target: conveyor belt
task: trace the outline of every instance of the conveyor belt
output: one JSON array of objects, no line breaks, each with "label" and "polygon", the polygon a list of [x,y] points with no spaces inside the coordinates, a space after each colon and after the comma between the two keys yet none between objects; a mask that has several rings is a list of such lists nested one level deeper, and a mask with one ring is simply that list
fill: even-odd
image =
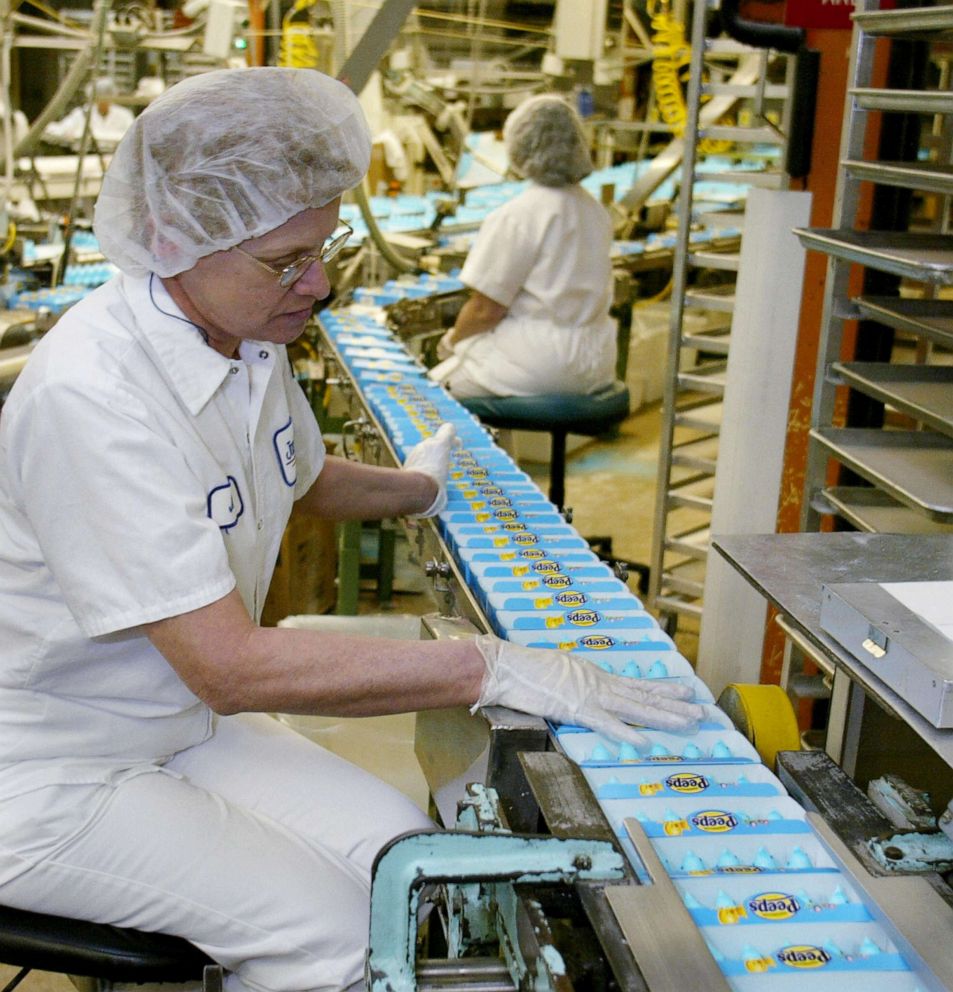
[{"label": "conveyor belt", "polygon": [[707,716],[702,728],[692,737],[647,729],[648,747],[641,750],[571,725],[551,727],[556,747],[578,764],[639,877],[650,882],[630,835],[637,820],[730,987],[737,990],[813,990],[910,992],[944,987],[922,962],[914,933],[900,933],[868,898],[799,805],[712,700],[712,694],[641,603],[589,549],[586,542],[465,408],[432,382],[395,336],[371,316],[344,309],[321,314],[321,327],[399,460],[443,421],[454,422],[462,445],[454,454],[447,506],[436,524],[473,601],[497,635],[523,644],[560,648],[625,677],[674,680],[691,685]]}]

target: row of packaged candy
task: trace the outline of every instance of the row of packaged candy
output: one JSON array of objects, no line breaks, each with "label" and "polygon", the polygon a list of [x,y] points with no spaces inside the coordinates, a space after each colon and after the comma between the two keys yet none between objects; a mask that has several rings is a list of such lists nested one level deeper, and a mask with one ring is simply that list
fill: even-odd
[{"label": "row of packaged candy", "polygon": [[[342,311],[321,316],[324,326],[399,458],[448,420],[454,423],[461,443],[452,455],[447,505],[436,520],[440,533],[494,633],[524,645],[560,648],[621,677],[674,680],[691,685],[706,719],[691,736],[646,729],[647,747],[622,744],[580,727],[553,726],[558,749],[579,765],[637,875],[649,880],[629,836],[625,821],[636,821],[645,833],[730,986],[739,991],[800,989],[808,972],[812,989],[913,992],[921,987],[887,927],[874,917],[794,800],[713,700],[711,692],[635,595],[591,549],[521,468],[501,450],[474,417],[407,357],[402,345],[371,317]],[[369,369],[361,364],[386,351],[393,367]]]},{"label": "row of packaged candy", "polygon": [[[527,187],[529,181],[501,179],[497,182],[483,184],[466,190],[465,196],[455,201],[450,216],[441,215],[449,200],[446,191],[435,191],[425,194],[400,193],[369,197],[368,205],[378,227],[387,232],[411,232],[429,229],[439,220],[443,230],[476,229],[493,210],[516,197]],[[705,178],[705,173],[718,173],[764,171],[764,161],[743,162],[731,157],[712,156],[699,164],[699,176],[695,186],[695,211],[703,210],[707,205],[724,210],[744,204],[750,186],[749,182]],[[650,161],[620,163],[595,170],[580,184],[599,200],[609,189],[614,200],[620,200],[649,168]],[[353,239],[357,244],[366,239],[368,232],[361,208],[357,203],[345,203],[340,214],[354,229]],[[677,181],[671,177],[655,190],[652,200],[669,203],[677,200]]]}]

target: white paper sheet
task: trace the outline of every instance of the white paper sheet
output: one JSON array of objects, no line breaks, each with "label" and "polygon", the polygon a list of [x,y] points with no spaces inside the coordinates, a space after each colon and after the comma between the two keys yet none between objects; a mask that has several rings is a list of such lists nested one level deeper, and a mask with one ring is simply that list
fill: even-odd
[{"label": "white paper sheet", "polygon": [[881,587],[892,596],[949,640],[953,641],[953,580],[939,581],[882,583]]}]

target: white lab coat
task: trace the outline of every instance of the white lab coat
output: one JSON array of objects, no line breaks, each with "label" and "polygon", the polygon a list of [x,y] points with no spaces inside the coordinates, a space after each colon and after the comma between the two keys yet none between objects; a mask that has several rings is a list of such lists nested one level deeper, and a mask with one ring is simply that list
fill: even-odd
[{"label": "white lab coat", "polygon": [[119,276],[68,312],[38,346],[7,399],[0,424],[0,852],[0,904],[186,935],[233,971],[232,985],[283,991],[349,985],[360,977],[366,935],[369,874],[375,851],[394,834],[431,823],[409,800],[267,717],[215,717],[143,635],[140,625],[208,605],[236,587],[251,615],[258,618],[293,501],[310,487],[323,466],[324,448],[314,417],[292,375],[284,346],[245,340],[239,359],[229,360],[207,345],[155,277]]},{"label": "white lab coat", "polygon": [[[133,122],[135,116],[128,108],[111,103],[106,115],[101,115],[95,103],[91,111],[90,128],[92,136],[102,149],[113,150]],[[49,124],[44,131],[44,136],[54,140],[70,143],[79,142],[83,135],[86,111],[84,107],[76,107],[59,121]]]},{"label": "white lab coat", "polygon": [[611,221],[605,209],[581,186],[554,188],[533,184],[486,217],[459,277],[467,285],[507,308],[507,314],[493,331],[466,339],[456,346],[453,356],[430,371],[431,377],[445,383],[457,398],[490,395],[590,394],[615,379],[616,328],[608,312],[611,300]]}]

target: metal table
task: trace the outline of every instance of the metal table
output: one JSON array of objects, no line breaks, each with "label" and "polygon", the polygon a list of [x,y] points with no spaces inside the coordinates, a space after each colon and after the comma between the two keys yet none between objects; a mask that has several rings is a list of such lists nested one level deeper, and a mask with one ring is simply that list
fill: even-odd
[{"label": "metal table", "polygon": [[864,752],[882,743],[880,726],[874,729],[871,710],[877,709],[909,729],[912,742],[929,745],[919,755],[909,754],[914,767],[949,770],[953,768],[953,731],[934,728],[897,694],[820,628],[821,585],[830,582],[953,580],[953,535],[895,535],[852,532],[722,536],[713,538],[711,545],[783,614],[791,628],[807,647],[834,667],[834,688],[826,751],[855,778]]}]

